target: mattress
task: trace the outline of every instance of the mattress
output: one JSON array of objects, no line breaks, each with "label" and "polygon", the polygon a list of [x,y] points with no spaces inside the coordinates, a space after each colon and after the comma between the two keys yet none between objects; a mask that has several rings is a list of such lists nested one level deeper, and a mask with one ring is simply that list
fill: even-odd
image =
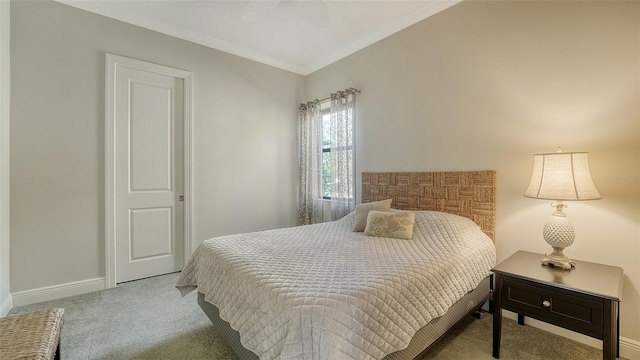
[{"label": "mattress", "polygon": [[220,317],[238,332],[245,348],[265,359],[333,359],[337,358],[378,359],[407,347],[416,333],[432,320],[445,314],[451,306],[480,284],[495,264],[495,249],[492,241],[469,219],[441,212],[415,211],[415,233],[412,240],[373,237],[353,232],[353,213],[336,222],[215,238],[204,242],[196,251],[185,267],[176,286],[185,294],[197,288],[204,296],[205,300],[218,308]]}]

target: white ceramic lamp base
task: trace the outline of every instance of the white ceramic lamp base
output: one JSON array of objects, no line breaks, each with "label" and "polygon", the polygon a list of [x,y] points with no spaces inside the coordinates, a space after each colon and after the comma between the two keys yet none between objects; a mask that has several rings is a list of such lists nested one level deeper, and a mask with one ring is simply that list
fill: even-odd
[{"label": "white ceramic lamp base", "polygon": [[543,231],[543,235],[546,242],[553,247],[553,252],[541,260],[542,264],[548,266],[550,265],[569,270],[576,266],[575,262],[566,256],[563,252],[564,248],[569,246],[575,241],[575,233],[573,227],[562,210],[566,205],[559,201],[555,206],[557,210],[549,219],[545,225]]},{"label": "white ceramic lamp base", "polygon": [[546,266],[553,266],[562,268],[566,270],[570,270],[576,266],[575,262],[566,256],[563,252],[563,248],[554,248],[554,250],[551,254],[547,254],[541,261],[542,264]]}]

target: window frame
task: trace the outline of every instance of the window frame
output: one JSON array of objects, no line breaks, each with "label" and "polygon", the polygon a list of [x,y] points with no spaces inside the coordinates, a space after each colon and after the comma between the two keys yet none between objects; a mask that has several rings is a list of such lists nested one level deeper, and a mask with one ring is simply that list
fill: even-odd
[{"label": "window frame", "polygon": [[[324,147],[324,116],[331,116],[330,109],[330,100],[325,100],[327,101],[322,102],[320,106],[321,106],[320,112],[321,118],[320,125],[321,129],[320,134],[322,135],[321,148],[321,157],[323,158],[325,153],[331,153],[330,143],[328,147]],[[325,196],[325,185],[324,178],[325,174],[324,169],[324,161],[321,161],[321,167],[320,171],[322,180],[322,200],[331,200],[331,196]]]},{"label": "window frame", "polygon": [[[324,135],[324,116],[331,116],[330,101],[329,99],[324,101],[320,105],[320,112],[321,118],[320,125],[321,129],[320,134]],[[330,153],[333,151],[347,151],[351,150],[353,155],[354,145],[340,147],[335,149],[331,148],[331,146],[325,147],[324,144],[324,136],[322,136],[320,143],[321,145],[321,157],[326,153]],[[324,170],[323,161],[320,161],[321,167],[320,171],[322,180],[322,200],[350,200],[345,198],[333,198],[330,196],[325,196],[324,193],[325,193]]]}]

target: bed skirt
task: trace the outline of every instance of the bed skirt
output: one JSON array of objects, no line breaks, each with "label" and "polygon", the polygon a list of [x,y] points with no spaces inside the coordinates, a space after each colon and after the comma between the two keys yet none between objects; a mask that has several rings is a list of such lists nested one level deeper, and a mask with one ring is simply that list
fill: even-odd
[{"label": "bed skirt", "polygon": [[[405,360],[414,359],[424,353],[442,337],[458,322],[466,316],[478,310],[489,297],[490,291],[490,277],[486,277],[476,288],[468,293],[461,299],[452,305],[447,312],[442,316],[434,319],[428,324],[419,330],[413,337],[407,348],[387,355],[383,360]],[[204,300],[204,294],[198,292],[198,303],[215,327],[220,333],[238,357],[241,360],[259,360],[258,356],[243,346],[240,341],[240,334],[230,326],[228,322],[220,318],[218,308],[212,304]]]}]

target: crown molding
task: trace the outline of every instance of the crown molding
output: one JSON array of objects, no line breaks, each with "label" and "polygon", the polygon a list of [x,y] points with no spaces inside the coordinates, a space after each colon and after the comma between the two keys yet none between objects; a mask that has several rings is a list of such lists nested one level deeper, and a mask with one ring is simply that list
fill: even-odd
[{"label": "crown molding", "polygon": [[430,0],[428,4],[401,18],[378,31],[373,33],[357,42],[332,53],[325,57],[309,64],[300,64],[288,62],[266,56],[256,51],[180,27],[170,25],[123,11],[118,11],[104,5],[109,2],[68,0],[53,0],[60,3],[97,14],[174,37],[238,56],[261,63],[305,76],[358,51],[401,30],[463,1],[464,0]]},{"label": "crown molding", "polygon": [[427,5],[401,18],[378,31],[373,33],[357,42],[333,53],[309,65],[303,75],[307,75],[348,56],[391,35],[444,10],[463,1],[464,0],[448,0],[444,1],[434,0]]},{"label": "crown molding", "polygon": [[59,3],[107,17],[184,40],[238,56],[298,74],[305,75],[306,68],[300,65],[282,61],[265,56],[255,51],[227,42],[177,26],[168,25],[164,23],[129,13],[120,11],[115,11],[107,6],[103,5],[108,2],[61,0],[53,0]]}]

